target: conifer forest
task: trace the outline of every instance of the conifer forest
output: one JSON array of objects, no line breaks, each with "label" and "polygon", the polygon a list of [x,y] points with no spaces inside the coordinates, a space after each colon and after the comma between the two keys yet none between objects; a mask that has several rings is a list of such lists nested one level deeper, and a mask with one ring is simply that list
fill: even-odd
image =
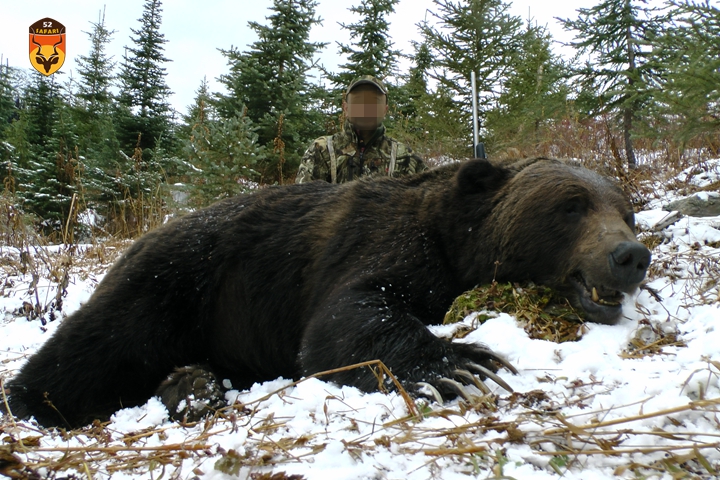
[{"label": "conifer forest", "polygon": [[[261,185],[292,183],[304,150],[313,138],[335,132],[342,126],[341,103],[343,88],[358,74],[373,74],[389,84],[390,112],[385,122],[391,136],[409,145],[431,165],[472,157],[471,71],[477,75],[480,137],[490,158],[548,156],[598,161],[628,175],[638,171],[648,159],[680,167],[698,153],[716,156],[720,147],[720,9],[709,1],[671,0],[654,7],[641,0],[599,0],[595,7],[578,10],[559,22],[573,35],[572,58],[558,54],[548,28],[509,14],[507,0],[435,0],[426,21],[416,25],[421,37],[412,51],[396,51],[387,18],[400,0],[356,0],[342,26],[349,42],[332,45],[310,42],[310,31],[323,25],[313,0],[274,0],[263,23],[249,22],[244,28],[255,30],[258,40],[244,48],[222,50],[228,69],[218,80],[222,91],[211,91],[206,80],[198,86],[194,102],[179,112],[169,104],[164,48],[161,0],[146,0],[130,39],[115,39],[103,14],[87,21],[91,49],[77,57],[78,69],[73,79],[5,65],[0,69],[0,170],[4,203],[53,240],[81,239],[94,234],[135,237],[167,217]],[[309,77],[308,71],[319,68],[318,53],[336,47],[345,60],[336,70]],[[107,45],[119,41],[128,41],[121,59],[108,58]],[[409,69],[401,70],[400,59],[409,60]]]}]

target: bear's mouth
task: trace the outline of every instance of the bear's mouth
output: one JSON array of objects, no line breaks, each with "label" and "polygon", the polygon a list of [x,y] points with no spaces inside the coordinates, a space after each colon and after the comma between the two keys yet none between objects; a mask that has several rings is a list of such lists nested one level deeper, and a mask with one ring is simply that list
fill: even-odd
[{"label": "bear's mouth", "polygon": [[589,286],[581,274],[577,273],[569,278],[570,283],[577,294],[576,298],[580,308],[584,310],[589,320],[596,323],[609,324],[615,324],[619,319],[622,309],[622,303],[624,296],[623,292],[602,286]]}]

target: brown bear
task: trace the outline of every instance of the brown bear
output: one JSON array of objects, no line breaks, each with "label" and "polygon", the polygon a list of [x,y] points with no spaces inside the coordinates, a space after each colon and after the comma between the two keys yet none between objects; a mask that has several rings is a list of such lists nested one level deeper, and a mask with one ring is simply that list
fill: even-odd
[{"label": "brown bear", "polygon": [[[510,365],[484,346],[448,342],[433,335],[425,326],[438,323],[455,297],[474,286],[492,281],[530,281],[558,288],[593,321],[612,324],[620,318],[622,294],[634,291],[644,277],[651,254],[635,237],[633,208],[622,192],[607,179],[580,166],[542,158],[506,167],[480,159],[447,166],[403,179],[365,180],[339,185],[322,182],[269,188],[228,199],[170,222],[138,239],[109,271],[87,303],[67,319],[9,383],[9,404],[15,416],[36,418],[42,425],[78,426],[159,394],[174,414],[181,399],[203,390],[217,401],[222,389],[207,383],[208,371],[242,389],[257,382],[280,377],[293,378],[380,358],[408,391],[421,395],[429,386],[442,395],[455,396],[459,385],[473,381],[471,373],[498,381],[497,364]],[[365,367],[335,373],[328,379],[368,391],[378,389],[378,379]]]}]

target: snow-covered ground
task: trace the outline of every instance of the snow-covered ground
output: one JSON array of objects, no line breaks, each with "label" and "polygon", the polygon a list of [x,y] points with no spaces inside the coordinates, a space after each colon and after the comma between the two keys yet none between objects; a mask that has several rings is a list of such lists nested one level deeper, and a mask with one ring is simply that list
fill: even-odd
[{"label": "snow-covered ground", "polygon": [[[521,373],[515,376],[502,369],[499,374],[516,390],[513,395],[488,382],[495,394],[472,403],[456,401],[443,405],[418,403],[423,418],[411,418],[406,403],[399,394],[364,393],[311,378],[294,384],[284,378],[254,386],[250,391],[229,391],[227,416],[190,427],[168,422],[166,410],[156,398],[141,407],[117,411],[107,428],[89,427],[74,435],[44,431],[25,421],[17,423],[6,417],[0,425],[0,473],[8,467],[29,477],[128,478],[227,479],[231,478],[314,479],[464,479],[469,477],[530,479],[679,478],[671,472],[685,472],[689,478],[716,478],[720,468],[720,384],[720,217],[683,218],[655,235],[662,242],[654,248],[648,287],[624,304],[625,319],[615,326],[589,324],[581,340],[559,344],[529,338],[515,318],[502,313],[479,326],[461,341],[484,343],[511,361]],[[27,321],[20,311],[38,303],[48,306],[56,297],[64,250],[60,247],[38,251],[35,264],[25,263],[25,275],[19,275],[20,255],[16,250],[2,246],[0,266],[0,373],[6,380],[51,335],[61,321]],[[87,299],[102,276],[102,268],[89,268],[82,255],[75,253],[60,316],[68,315]],[[636,221],[643,237],[668,214],[661,207],[682,195],[678,190],[657,187]],[[701,188],[720,180],[720,161],[705,163],[705,171],[683,172],[675,184]],[[437,334],[447,334],[461,325],[433,327]],[[110,256],[94,248],[93,258]],[[37,288],[33,288],[33,271],[39,272]],[[476,326],[472,314],[462,324]]]}]

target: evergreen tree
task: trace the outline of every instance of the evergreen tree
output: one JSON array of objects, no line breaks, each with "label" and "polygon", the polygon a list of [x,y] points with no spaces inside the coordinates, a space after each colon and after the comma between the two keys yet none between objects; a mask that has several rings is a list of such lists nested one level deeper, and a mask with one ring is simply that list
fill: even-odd
[{"label": "evergreen tree", "polygon": [[433,108],[430,106],[437,97],[429,91],[428,82],[428,72],[433,63],[432,54],[427,42],[413,42],[414,53],[410,57],[412,63],[406,75],[401,76],[401,84],[393,91],[389,115],[390,121],[385,122],[392,127],[392,136],[403,142],[410,144],[417,153],[423,156],[432,155],[438,152],[439,143],[435,142],[430,144],[426,141],[429,133],[434,132],[442,126],[433,124],[435,119]]},{"label": "evergreen tree", "polygon": [[117,136],[121,149],[116,173],[117,191],[121,192],[112,204],[113,209],[110,213],[113,230],[131,236],[146,231],[162,221],[165,189],[161,187],[168,177],[178,173],[175,151],[168,151],[168,148],[177,148],[171,118],[173,113],[168,101],[171,92],[165,82],[166,71],[162,64],[170,60],[163,55],[166,40],[160,31],[162,10],[160,0],[145,0],[143,15],[139,20],[141,28],[132,30],[134,47],[126,47],[118,77],[120,81],[120,91],[114,114]]},{"label": "evergreen tree", "polygon": [[428,93],[428,72],[432,65],[433,59],[427,42],[413,42],[414,54],[410,56],[412,63],[407,74],[400,77],[402,83],[394,89],[392,96],[392,108],[388,115],[404,123],[407,133],[414,132],[418,133],[424,129],[421,122],[422,114],[422,105],[426,102]]},{"label": "evergreen tree", "polygon": [[389,91],[389,100],[390,110],[384,121],[386,127],[392,131],[397,119],[402,118],[401,105],[407,108],[407,99],[401,97],[406,93],[391,81],[396,75],[398,61],[401,55],[400,51],[394,50],[389,31],[389,24],[387,17],[394,12],[394,8],[399,0],[362,0],[359,6],[350,7],[349,11],[361,18],[355,23],[340,23],[341,27],[348,32],[351,43],[347,44],[337,42],[340,54],[349,61],[339,66],[341,71],[336,74],[325,71],[326,76],[335,85],[331,92],[336,111],[339,111],[344,92],[349,84],[357,77],[363,75],[372,75],[384,81]]},{"label": "evergreen tree", "polygon": [[33,83],[23,92],[25,107],[21,114],[23,122],[18,125],[22,128],[22,136],[16,137],[16,141],[23,142],[19,146],[20,154],[17,158],[18,163],[15,169],[16,179],[16,191],[18,195],[24,202],[27,210],[42,218],[46,218],[49,213],[46,207],[52,196],[45,192],[40,193],[54,170],[49,160],[52,155],[50,144],[55,116],[55,98],[57,94],[57,87],[54,76],[47,78],[38,73],[33,73]]},{"label": "evergreen tree", "polygon": [[10,67],[7,65],[2,65],[2,57],[0,57],[0,140],[4,139],[4,132],[8,124],[9,124],[16,119],[18,114],[15,103],[16,94],[12,85],[11,78]]},{"label": "evergreen tree", "polygon": [[437,19],[436,24],[421,24],[421,31],[431,50],[435,60],[429,76],[438,83],[438,89],[450,102],[448,111],[437,113],[445,116],[445,121],[455,123],[458,130],[467,132],[464,142],[467,152],[471,152],[471,120],[472,104],[471,71],[477,73],[478,105],[482,130],[484,113],[494,107],[496,99],[500,93],[503,80],[509,73],[514,52],[520,48],[523,20],[508,13],[510,5],[500,0],[433,0],[439,11],[430,13]]},{"label": "evergreen tree", "polygon": [[54,81],[55,77],[48,78],[35,72],[33,84],[25,92],[26,105],[17,124],[20,130],[13,140],[20,150],[15,158],[16,164],[13,169],[15,193],[25,209],[40,218],[47,231],[53,230],[61,231],[70,211],[73,194],[78,192],[78,181],[79,166],[76,150],[77,137],[69,105],[60,95],[59,88]]},{"label": "evergreen tree", "polygon": [[15,144],[28,145],[24,140],[24,130],[18,122],[20,118],[20,93],[13,81],[13,77],[17,70],[10,68],[7,64],[3,66],[0,61],[0,177],[1,182],[0,189],[15,193],[15,175],[14,168],[18,163],[20,151]]},{"label": "evergreen tree", "polygon": [[579,98],[585,99],[589,114],[614,113],[621,122],[627,162],[632,169],[637,165],[632,141],[637,114],[650,98],[648,94],[653,65],[649,61],[648,49],[643,47],[651,36],[650,32],[658,27],[650,9],[637,6],[637,3],[646,4],[644,0],[604,0],[594,7],[578,9],[579,15],[577,20],[560,19],[565,29],[575,32],[575,39],[571,44],[582,55],[590,55],[585,66],[576,70],[584,95]]},{"label": "evergreen tree", "polygon": [[262,149],[257,145],[257,135],[251,121],[246,115],[242,114],[229,118],[219,118],[215,109],[211,102],[206,80],[203,80],[194,103],[185,117],[187,137],[184,141],[184,155],[188,160],[188,178],[192,188],[188,190],[192,206],[197,207],[205,206],[215,201],[238,194],[246,190],[247,180],[256,176],[254,167],[263,157]]},{"label": "evergreen tree", "polygon": [[386,123],[391,127],[391,136],[409,145],[432,165],[434,161],[441,161],[448,158],[462,158],[468,156],[468,127],[461,122],[449,120],[460,118],[454,91],[442,85],[431,88],[431,74],[435,61],[431,48],[427,41],[413,43],[414,53],[410,56],[411,64],[406,75],[401,76],[401,84],[394,90],[389,117],[392,119]]},{"label": "evergreen tree", "polygon": [[340,91],[344,90],[355,78],[361,75],[372,75],[382,79],[388,79],[395,74],[400,52],[392,49],[393,44],[390,38],[388,16],[394,12],[394,7],[400,0],[362,0],[359,6],[349,7],[349,11],[360,16],[359,22],[353,23],[340,23],[341,27],[349,32],[351,44],[338,43],[340,55],[348,59],[347,63],[340,65],[341,72],[337,74],[327,74],[330,79]]},{"label": "evergreen tree", "polygon": [[510,147],[534,150],[543,140],[540,134],[542,126],[552,119],[560,119],[566,112],[568,88],[564,81],[569,70],[560,57],[552,53],[552,38],[545,28],[529,23],[521,36],[521,45],[511,56],[510,63],[511,67],[503,84],[503,88],[497,103],[497,107],[487,113],[487,127],[491,134],[489,140],[491,148],[499,149]]},{"label": "evergreen tree", "polygon": [[667,123],[658,129],[660,135],[672,135],[682,142],[701,136],[715,137],[714,149],[718,151],[717,136],[720,131],[720,44],[720,9],[707,0],[703,2],[682,2],[671,0],[668,4],[669,8],[664,26],[653,42],[654,47],[653,56],[657,68],[661,69],[660,81],[656,83],[653,92],[661,108],[654,114],[657,119],[665,119]]},{"label": "evergreen tree", "polygon": [[47,78],[37,73],[33,73],[33,84],[24,92],[24,98],[26,106],[25,110],[27,117],[27,124],[25,128],[27,133],[27,137],[33,148],[33,153],[38,154],[45,152],[52,134],[52,126],[54,119],[55,100],[58,88],[55,82],[55,75]]},{"label": "evergreen tree", "polygon": [[104,215],[108,214],[108,204],[122,199],[123,193],[118,187],[116,176],[120,159],[120,147],[113,118],[114,100],[110,89],[113,79],[113,72],[115,64],[105,51],[114,32],[107,29],[103,10],[96,23],[91,23],[93,29],[87,33],[91,43],[89,54],[78,56],[78,87],[75,96],[74,118],[78,129],[78,146],[84,160],[85,176],[85,199],[89,206]]},{"label": "evergreen tree", "polygon": [[194,101],[188,108],[186,114],[182,115],[181,119],[182,121],[177,130],[178,137],[183,141],[189,140],[192,135],[192,131],[196,123],[201,122],[212,121],[217,118],[217,109],[214,104],[212,93],[210,92],[207,77],[203,77],[200,86],[196,91]]},{"label": "evergreen tree", "polygon": [[135,47],[127,47],[121,66],[119,103],[121,107],[117,114],[120,144],[126,153],[132,153],[137,146],[143,150],[156,148],[158,140],[171,136],[171,110],[168,99],[171,92],[165,81],[166,70],[162,65],[170,60],[164,56],[164,45],[167,41],[160,32],[162,8],[160,0],[145,0],[143,16],[139,19],[141,26],[137,29],[130,29],[135,37],[130,37]]},{"label": "evergreen tree", "polygon": [[62,233],[64,239],[72,239],[72,231],[65,232],[65,225],[74,225],[74,219],[78,210],[79,195],[82,187],[81,180],[84,170],[78,154],[77,135],[77,126],[74,122],[72,110],[67,98],[62,98],[59,94],[55,99],[55,108],[52,125],[52,134],[48,142],[46,157],[41,159],[47,166],[47,176],[35,185],[38,194],[36,198],[40,200],[49,200],[42,208],[46,213],[41,216],[47,221],[53,221],[53,229]]},{"label": "evergreen tree", "polygon": [[315,16],[316,1],[308,0],[274,0],[268,26],[249,21],[249,27],[257,33],[259,39],[252,44],[249,51],[241,52],[235,48],[221,51],[230,65],[230,73],[220,76],[220,82],[226,86],[228,94],[218,95],[217,108],[221,118],[228,119],[247,117],[257,127],[258,143],[273,152],[259,167],[262,178],[267,181],[282,181],[284,176],[293,173],[298,165],[307,142],[322,133],[323,115],[312,107],[318,99],[316,95],[317,89],[308,83],[307,73],[314,65],[314,56],[325,44],[309,42],[310,29],[321,21]]},{"label": "evergreen tree", "polygon": [[82,108],[93,116],[110,115],[112,108],[112,96],[110,92],[115,64],[105,51],[115,31],[108,30],[105,24],[105,15],[104,10],[99,16],[98,22],[92,24],[92,32],[85,32],[91,41],[91,48],[88,56],[80,55],[77,60],[78,66],[77,71],[80,77],[79,89],[75,96],[80,100]]},{"label": "evergreen tree", "polygon": [[434,59],[430,47],[427,42],[413,42],[413,46],[415,51],[412,57],[412,65],[409,70],[403,89],[406,93],[407,97],[407,102],[401,110],[404,115],[411,117],[416,116],[417,104],[424,96],[428,94],[428,74],[434,63]]}]

